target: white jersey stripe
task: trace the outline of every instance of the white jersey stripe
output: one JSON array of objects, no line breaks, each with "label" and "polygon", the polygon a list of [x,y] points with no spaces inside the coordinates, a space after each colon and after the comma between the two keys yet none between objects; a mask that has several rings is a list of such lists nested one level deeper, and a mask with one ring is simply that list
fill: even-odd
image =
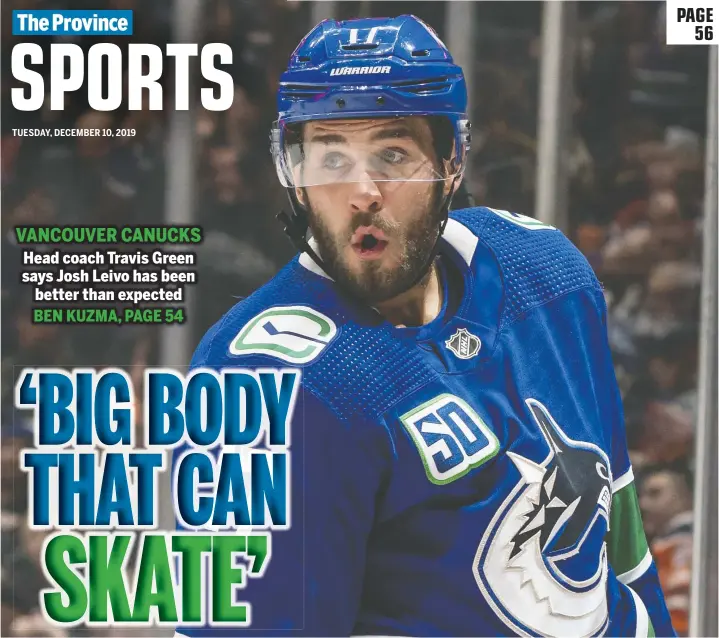
[{"label": "white jersey stripe", "polygon": [[624,584],[627,585],[635,581],[643,575],[648,570],[652,563],[653,559],[650,550],[647,550],[646,554],[637,566],[626,572],[617,576],[618,580]]},{"label": "white jersey stripe", "polygon": [[629,588],[634,600],[637,615],[635,636],[638,638],[647,638],[649,631],[649,616],[646,607],[638,594]]},{"label": "white jersey stripe", "polygon": [[612,484],[612,494],[617,492],[628,485],[634,481],[633,471],[631,466],[628,471],[624,474],[616,479]]}]

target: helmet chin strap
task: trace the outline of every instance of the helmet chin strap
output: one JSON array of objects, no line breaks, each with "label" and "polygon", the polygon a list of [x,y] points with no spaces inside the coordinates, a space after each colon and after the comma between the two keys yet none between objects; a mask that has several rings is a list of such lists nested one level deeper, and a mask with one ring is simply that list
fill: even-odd
[{"label": "helmet chin strap", "polygon": [[406,287],[405,292],[420,283],[432,266],[437,256],[440,246],[440,242],[448,221],[449,206],[455,193],[456,183],[459,176],[455,176],[447,195],[444,196],[440,210],[440,224],[438,230],[438,235],[431,252],[423,267],[418,272],[418,274],[412,282]]},{"label": "helmet chin strap", "polygon": [[276,217],[283,225],[285,234],[289,237],[295,247],[300,253],[306,252],[319,267],[329,276],[335,281],[335,278],[329,267],[321,258],[308,242],[307,235],[309,226],[306,210],[298,200],[293,188],[287,188],[292,213],[288,213],[284,210],[281,210]]},{"label": "helmet chin strap", "polygon": [[[331,269],[311,246],[307,237],[307,233],[309,226],[306,209],[302,206],[292,188],[288,188],[288,196],[293,213],[288,213],[283,210],[278,213],[276,217],[284,226],[284,231],[298,251],[307,253],[316,264],[330,277],[335,281],[337,280]],[[447,225],[449,208],[455,192],[456,184],[459,174],[453,178],[449,192],[444,197],[440,209],[440,221],[437,238],[428,258],[413,281],[401,292],[405,292],[418,284],[425,276],[432,266],[439,251],[441,238]]]}]

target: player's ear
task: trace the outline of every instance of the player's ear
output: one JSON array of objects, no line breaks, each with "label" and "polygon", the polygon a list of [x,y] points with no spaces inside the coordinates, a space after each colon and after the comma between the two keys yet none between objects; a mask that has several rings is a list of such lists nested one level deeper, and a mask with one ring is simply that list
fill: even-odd
[{"label": "player's ear", "polygon": [[444,196],[447,196],[451,188],[454,186],[453,194],[456,194],[462,184],[464,173],[457,175],[457,170],[455,164],[454,158],[451,160],[444,160],[444,167],[445,173],[448,177],[444,180],[443,187],[443,192]]},{"label": "player's ear", "polygon": [[300,187],[295,187],[295,193],[296,197],[300,204],[304,207],[306,207],[307,203],[306,202],[306,194],[304,189]]},{"label": "player's ear", "polygon": [[462,170],[461,174],[461,161],[457,154],[455,145],[453,143],[452,148],[451,157],[442,159],[442,169],[445,176],[443,187],[443,194],[446,196],[454,184],[454,193],[456,193],[462,182],[464,174]]}]

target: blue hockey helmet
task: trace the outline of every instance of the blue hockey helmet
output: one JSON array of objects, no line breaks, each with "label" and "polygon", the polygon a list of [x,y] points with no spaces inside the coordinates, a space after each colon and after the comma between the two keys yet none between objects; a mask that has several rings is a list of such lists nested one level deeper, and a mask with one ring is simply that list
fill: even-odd
[{"label": "blue hockey helmet", "polygon": [[[317,25],[301,42],[292,55],[287,70],[280,79],[278,95],[278,119],[272,130],[271,145],[274,162],[282,185],[290,188],[354,181],[355,165],[368,166],[374,181],[435,181],[454,180],[463,173],[470,139],[467,115],[467,91],[462,69],[454,63],[450,53],[431,27],[411,14],[394,18],[371,18],[342,21],[326,20]],[[318,120],[339,119],[395,118],[423,115],[430,118],[437,158],[413,157],[399,163],[388,160],[369,144],[365,149],[353,147],[353,157],[340,165],[314,164],[308,159],[313,154],[299,131],[302,123]]]}]

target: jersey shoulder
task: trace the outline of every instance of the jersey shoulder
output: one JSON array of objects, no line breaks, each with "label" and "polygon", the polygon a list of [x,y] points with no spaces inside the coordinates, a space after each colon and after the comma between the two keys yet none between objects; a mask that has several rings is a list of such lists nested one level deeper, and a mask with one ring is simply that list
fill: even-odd
[{"label": "jersey shoulder", "polygon": [[294,259],[275,275],[271,280],[237,303],[209,329],[201,341],[193,356],[192,367],[224,367],[237,365],[235,358],[240,355],[260,361],[264,358],[273,359],[276,366],[282,363],[302,366],[318,356],[325,345],[333,340],[336,335],[336,324],[319,308],[323,307],[321,296],[322,288],[310,273],[298,266],[298,260]]},{"label": "jersey shoulder", "polygon": [[[533,218],[516,213],[484,207],[453,211],[451,217],[468,228],[478,237],[478,241],[493,257],[502,279],[503,291],[503,306],[500,324],[507,325],[534,308],[547,303],[575,290],[590,288],[601,292],[601,286],[586,258],[562,232]],[[477,260],[473,265],[475,269],[481,267]]]},{"label": "jersey shoulder", "polygon": [[415,352],[393,334],[391,327],[371,309],[360,308],[340,295],[331,281],[307,269],[296,258],[266,284],[227,312],[204,336],[193,357],[192,367],[257,369],[302,368],[302,385],[343,419],[350,420],[361,417],[372,421],[403,393],[419,387],[428,380],[426,369]]}]

